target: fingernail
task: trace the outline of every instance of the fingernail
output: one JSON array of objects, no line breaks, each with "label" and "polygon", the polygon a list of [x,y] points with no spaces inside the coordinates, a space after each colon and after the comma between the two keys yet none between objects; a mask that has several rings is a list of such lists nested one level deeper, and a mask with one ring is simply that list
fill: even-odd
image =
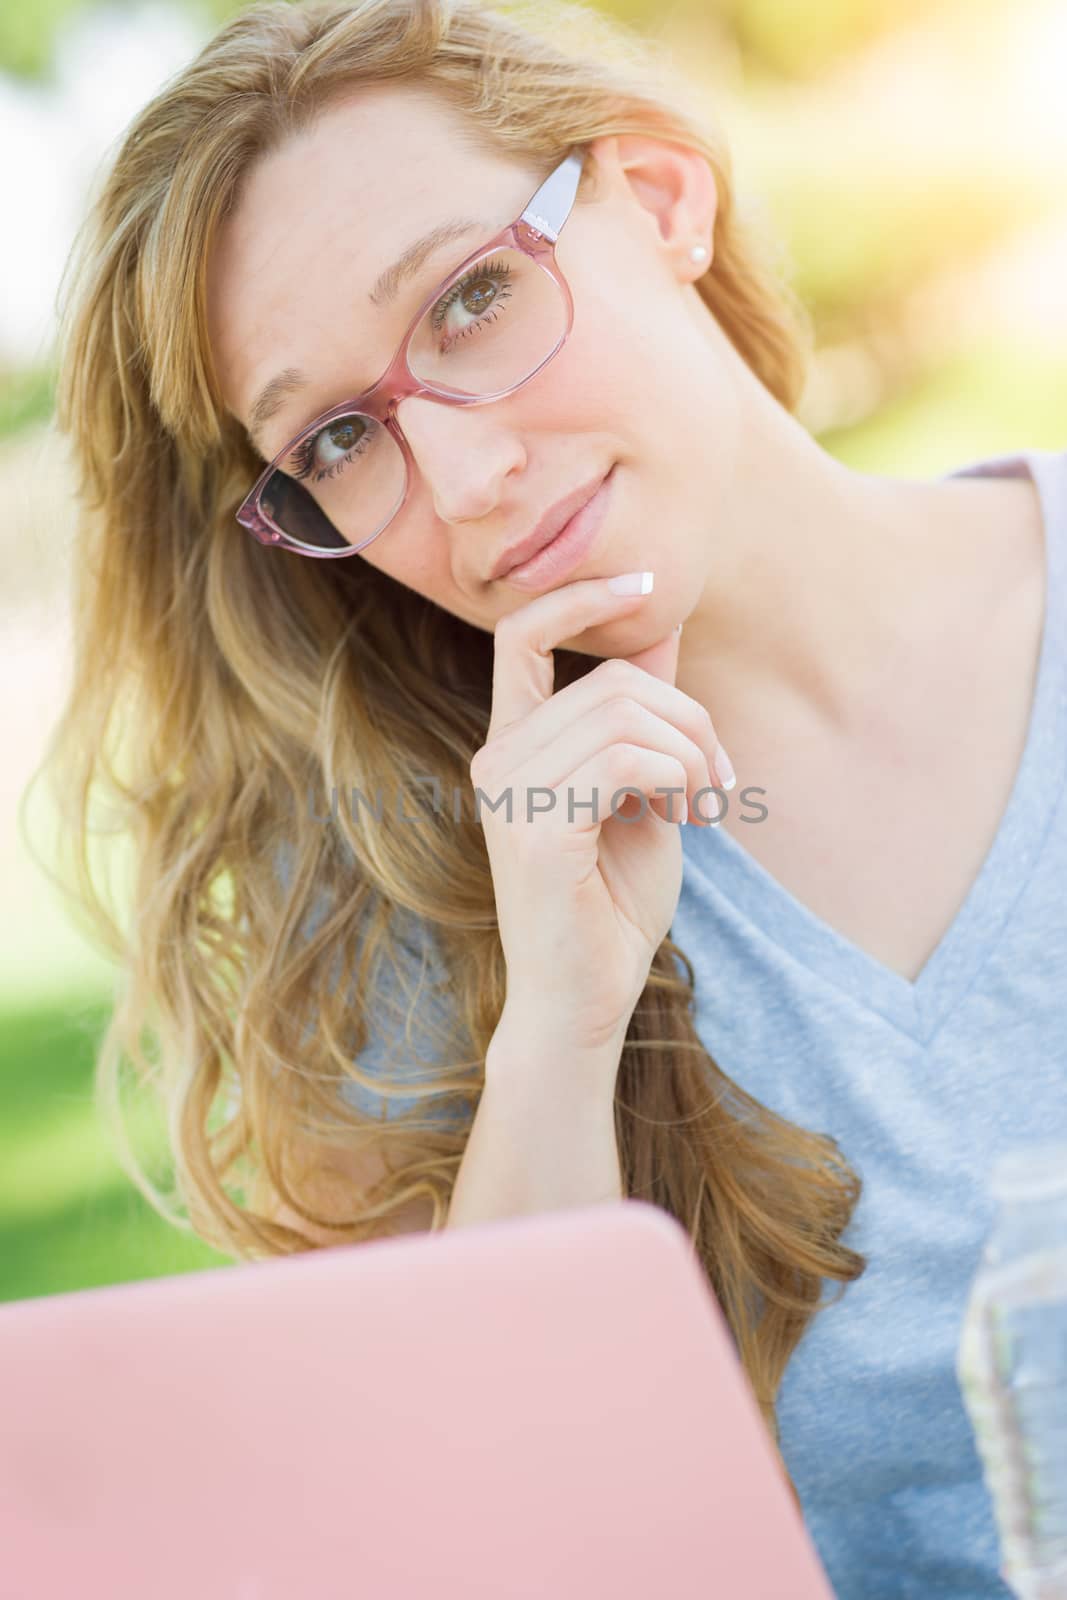
[{"label": "fingernail", "polygon": [[680,635],[684,625],[680,622],[673,628],[673,634]]},{"label": "fingernail", "polygon": [[687,797],[683,794],[682,801],[682,814],[680,818],[680,824],[686,824],[688,820],[688,806]]},{"label": "fingernail", "polygon": [[715,767],[723,788],[729,792],[736,784],[736,776],[731,761],[721,743],[717,748],[715,758]]},{"label": "fingernail", "polygon": [[642,595],[651,592],[653,587],[654,575],[652,571],[644,571],[615,576],[606,581],[610,592],[619,595]]}]

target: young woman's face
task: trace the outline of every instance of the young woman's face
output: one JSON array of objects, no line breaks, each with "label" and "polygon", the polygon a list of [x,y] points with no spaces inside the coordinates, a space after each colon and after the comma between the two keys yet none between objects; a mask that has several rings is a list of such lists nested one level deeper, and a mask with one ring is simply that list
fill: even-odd
[{"label": "young woman's face", "polygon": [[[575,203],[555,250],[575,303],[568,342],[544,368],[512,395],[484,405],[454,408],[421,396],[402,401],[397,414],[417,468],[406,505],[381,534],[350,560],[367,562],[463,619],[486,630],[532,597],[489,575],[506,547],[530,532],[551,505],[615,468],[601,529],[582,561],[560,582],[649,568],[656,570],[656,591],[642,617],[665,632],[698,598],[715,520],[715,499],[736,444],[733,366],[727,346],[691,282],[708,264],[693,264],[690,246],[711,243],[715,186],[704,159],[659,141],[631,136],[594,142],[590,158],[599,168],[595,200]],[[266,462],[319,413],[365,390],[381,375],[422,300],[470,253],[521,213],[544,175],[486,150],[458,113],[410,87],[376,87],[337,107],[254,168],[218,239],[208,273],[209,331],[226,405],[247,427],[256,396],[274,375],[295,367],[308,377],[262,428],[257,448]],[[484,229],[438,249],[390,305],[374,308],[368,298],[377,275],[430,227],[459,215],[484,219]],[[582,636],[587,651],[602,653],[597,629]]]}]

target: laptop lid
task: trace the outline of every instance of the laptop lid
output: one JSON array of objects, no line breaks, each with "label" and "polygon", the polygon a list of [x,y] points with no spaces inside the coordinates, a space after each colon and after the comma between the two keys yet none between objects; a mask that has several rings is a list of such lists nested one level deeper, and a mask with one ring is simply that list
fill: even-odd
[{"label": "laptop lid", "polygon": [[684,1229],[662,1209],[630,1200],[31,1300],[0,1307],[0,1595],[15,1600],[363,1600],[563,1600],[736,1597],[740,1600],[832,1600],[832,1593],[792,1497],[725,1324]]}]

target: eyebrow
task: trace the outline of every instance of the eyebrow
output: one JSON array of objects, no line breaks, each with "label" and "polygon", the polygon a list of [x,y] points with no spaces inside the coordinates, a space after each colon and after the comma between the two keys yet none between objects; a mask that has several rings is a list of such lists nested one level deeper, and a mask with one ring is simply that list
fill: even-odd
[{"label": "eyebrow", "polygon": [[[395,301],[403,285],[417,275],[429,258],[445,245],[476,231],[492,233],[493,224],[466,218],[455,218],[441,223],[407,247],[398,259],[380,273],[369,293],[371,305],[381,310]],[[287,368],[270,379],[257,396],[251,408],[247,434],[252,444],[262,454],[262,429],[281,409],[286,397],[308,386],[310,379],[299,368]]]}]

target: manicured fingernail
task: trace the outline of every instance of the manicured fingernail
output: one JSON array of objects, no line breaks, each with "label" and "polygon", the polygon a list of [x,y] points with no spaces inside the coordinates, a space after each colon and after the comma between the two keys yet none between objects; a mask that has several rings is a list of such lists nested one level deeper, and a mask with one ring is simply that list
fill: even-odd
[{"label": "manicured fingernail", "polygon": [[682,814],[680,818],[680,824],[686,824],[688,820],[688,805],[687,798],[684,794],[682,797]]},{"label": "manicured fingernail", "polygon": [[610,592],[617,595],[642,595],[651,592],[653,587],[654,575],[652,571],[644,571],[615,576],[606,581]]},{"label": "manicured fingernail", "polygon": [[717,774],[721,780],[721,786],[729,792],[736,784],[736,776],[731,761],[721,743],[717,748],[715,758],[715,766]]}]

